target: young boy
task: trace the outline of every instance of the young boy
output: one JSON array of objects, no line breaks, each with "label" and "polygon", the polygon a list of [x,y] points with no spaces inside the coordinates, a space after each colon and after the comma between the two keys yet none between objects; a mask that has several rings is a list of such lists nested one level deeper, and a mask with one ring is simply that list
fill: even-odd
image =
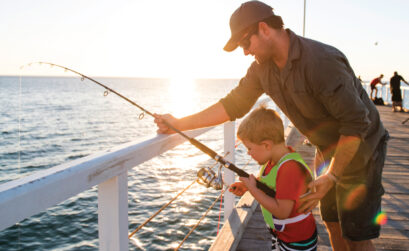
[{"label": "young boy", "polygon": [[283,124],[281,119],[275,111],[262,106],[253,111],[248,117],[243,120],[239,127],[237,135],[241,140],[248,150],[248,154],[262,166],[259,175],[258,179],[276,191],[276,197],[272,198],[256,187],[256,181],[253,175],[248,178],[239,177],[241,182],[236,182],[231,185],[229,191],[238,196],[242,196],[248,190],[260,204],[265,221],[269,228],[273,236],[273,241],[272,250],[316,250],[317,246],[317,234],[315,220],[311,212],[304,214],[298,214],[296,209],[300,206],[299,197],[303,194],[307,192],[307,185],[311,181],[312,173],[299,154],[295,152],[292,148],[285,145]]}]

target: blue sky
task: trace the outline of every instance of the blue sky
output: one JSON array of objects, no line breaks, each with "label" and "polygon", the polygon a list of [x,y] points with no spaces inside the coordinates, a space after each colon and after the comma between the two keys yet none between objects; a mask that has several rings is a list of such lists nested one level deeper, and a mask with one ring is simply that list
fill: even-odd
[{"label": "blue sky", "polygon": [[[20,75],[19,67],[30,62],[47,61],[73,68],[85,74],[95,76],[173,77],[212,78],[238,78],[244,75],[253,58],[243,56],[241,49],[229,54],[222,49],[230,34],[228,23],[231,13],[244,1],[222,0],[176,0],[172,1],[158,0],[119,0],[115,1],[77,0],[63,1],[39,0],[35,1],[21,0],[1,0],[0,5],[0,56],[0,75]],[[361,0],[357,1],[349,0],[337,1],[307,0],[306,37],[314,39],[334,46],[341,50],[348,58],[357,75],[369,80],[383,73],[388,80],[395,69],[409,80],[409,33],[409,19],[406,12],[409,8],[409,1],[403,0]],[[270,0],[265,2],[272,6],[277,14],[282,16],[286,26],[302,36],[303,12],[304,0]],[[42,67],[27,67],[22,74],[37,75],[65,75],[62,71]]]}]

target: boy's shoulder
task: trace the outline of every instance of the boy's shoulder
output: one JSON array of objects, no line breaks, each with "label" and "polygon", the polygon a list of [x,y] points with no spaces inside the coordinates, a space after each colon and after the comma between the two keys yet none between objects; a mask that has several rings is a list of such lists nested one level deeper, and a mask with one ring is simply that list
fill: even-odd
[{"label": "boy's shoulder", "polygon": [[301,167],[303,167],[305,162],[300,153],[299,153],[291,146],[286,146],[286,147],[290,152],[281,157],[281,161],[280,159],[281,164],[280,166],[290,163],[297,163],[301,165]]},{"label": "boy's shoulder", "polygon": [[277,174],[277,178],[279,178],[281,176],[292,176],[297,175],[305,177],[308,172],[308,171],[304,165],[300,162],[294,159],[290,159],[281,164]]}]

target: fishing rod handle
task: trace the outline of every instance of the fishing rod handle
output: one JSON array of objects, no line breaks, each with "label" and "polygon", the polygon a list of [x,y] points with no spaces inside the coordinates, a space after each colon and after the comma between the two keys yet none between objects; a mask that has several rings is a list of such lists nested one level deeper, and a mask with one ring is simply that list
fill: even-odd
[{"label": "fishing rod handle", "polygon": [[[188,139],[191,144],[195,146],[200,150],[210,156],[211,158],[217,160],[215,161],[219,161],[215,158],[217,158],[217,153],[208,147],[197,140],[189,137]],[[222,164],[224,164],[223,162]]]},{"label": "fishing rod handle", "polygon": [[[258,180],[256,180],[256,187],[261,190],[266,194],[273,198],[275,198],[276,193],[274,190]],[[223,165],[230,170],[231,170],[237,174],[241,177],[244,177],[248,178],[249,176],[249,174],[243,170],[237,167],[233,164],[229,162]]]}]

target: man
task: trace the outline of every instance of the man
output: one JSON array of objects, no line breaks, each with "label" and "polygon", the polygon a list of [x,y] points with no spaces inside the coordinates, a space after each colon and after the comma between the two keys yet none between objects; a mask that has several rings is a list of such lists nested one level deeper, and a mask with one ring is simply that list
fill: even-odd
[{"label": "man", "polygon": [[392,100],[393,112],[394,112],[398,111],[397,107],[399,107],[399,111],[404,112],[404,110],[402,106],[402,98],[400,84],[401,86],[400,81],[402,81],[406,84],[409,85],[408,82],[406,82],[402,76],[398,75],[397,70],[396,72],[395,70],[394,75],[390,80],[390,89],[392,96]]},{"label": "man", "polygon": [[[370,96],[373,100],[377,98],[377,93],[378,91],[376,87],[377,84],[385,85],[386,83],[381,82],[382,77],[383,79],[383,75],[382,73],[379,77],[375,78],[370,82],[370,86],[371,90]],[[373,98],[373,91],[375,91],[375,97]]]},{"label": "man", "polygon": [[215,125],[244,116],[263,93],[269,95],[277,105],[308,140],[317,147],[317,165],[328,162],[327,171],[314,182],[316,191],[302,198],[303,204],[299,210],[305,212],[312,210],[320,200],[321,213],[330,235],[333,250],[375,250],[371,239],[379,237],[380,225],[373,225],[373,219],[380,210],[381,197],[384,192],[381,182],[381,175],[385,154],[386,142],[388,135],[380,120],[378,112],[355,75],[345,56],[336,48],[298,36],[288,29],[284,29],[281,17],[274,14],[271,7],[258,1],[252,1],[242,4],[232,15],[230,21],[231,37],[224,49],[229,52],[240,46],[243,50],[244,55],[252,55],[255,59],[245,75],[240,81],[238,86],[217,103],[198,113],[179,119],[174,118],[170,115],[155,115],[159,133],[172,133],[162,121],[166,120],[180,130],[184,130]]}]

